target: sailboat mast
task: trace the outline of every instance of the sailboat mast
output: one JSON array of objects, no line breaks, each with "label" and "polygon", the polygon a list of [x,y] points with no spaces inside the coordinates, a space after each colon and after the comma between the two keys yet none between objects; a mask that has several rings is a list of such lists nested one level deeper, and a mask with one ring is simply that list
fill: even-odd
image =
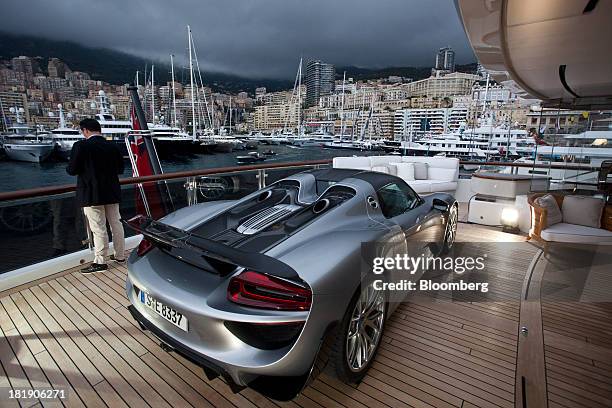
[{"label": "sailboat mast", "polygon": [[177,119],[176,106],[175,79],[174,71],[173,58],[173,54],[170,54],[171,64],[171,69],[172,91],[173,113],[173,119],[172,123],[173,127],[177,127]]},{"label": "sailboat mast", "polygon": [[59,121],[60,119],[59,127],[62,128],[66,128],[66,126],[65,117],[63,112],[63,108],[62,104],[58,104],[59,114]]},{"label": "sailboat mast", "polygon": [[340,137],[340,141],[344,140],[343,139],[344,125],[344,106],[345,90],[345,86],[346,72],[344,71],[343,77],[342,88],[341,109],[341,122]]},{"label": "sailboat mast", "polygon": [[232,107],[231,100],[231,96],[230,94],[229,99],[229,134],[231,134],[232,130]]},{"label": "sailboat mast", "polygon": [[2,105],[2,101],[0,97],[0,111],[2,114],[2,116],[4,128],[5,131],[8,131],[8,125],[5,112],[4,113],[4,109]]},{"label": "sailboat mast", "polygon": [[297,90],[298,94],[298,128],[297,126],[298,137],[300,137],[302,133],[301,112],[302,101],[301,98],[301,93],[302,71],[302,58],[301,56],[298,71],[298,86]]},{"label": "sailboat mast", "polygon": [[483,102],[482,113],[484,114],[486,110],[487,100],[488,99],[489,87],[490,76],[488,72],[487,73],[487,77],[486,81],[485,94]]},{"label": "sailboat mast", "polygon": [[142,97],[143,106],[143,110],[145,113],[148,109],[148,101],[146,93],[149,85],[149,80],[147,74],[148,70],[148,66],[149,65],[145,64],[144,71],[143,98]]},{"label": "sailboat mast", "polygon": [[[193,48],[193,54],[196,64],[196,68],[198,72],[199,82],[202,88],[202,92],[203,98],[207,113],[208,118],[210,122],[211,128],[214,128],[214,104],[212,92],[210,97],[211,101],[210,103],[211,107],[209,109],[209,106],[204,88],[204,85],[197,55],[197,51],[193,42],[193,36],[191,36],[190,42]],[[198,110],[201,111],[201,108]],[[198,96],[199,98],[199,91]]]},{"label": "sailboat mast", "polygon": [[152,118],[152,122],[154,126],[155,124],[155,100],[154,93],[155,95],[154,82],[154,65],[152,65],[151,74],[151,101],[152,107],[151,105]]},{"label": "sailboat mast", "polygon": [[188,32],[189,54],[190,77],[191,93],[192,117],[192,137],[195,141],[196,137],[196,127],[195,120],[196,122],[195,109],[195,101],[194,97],[195,97],[194,87],[193,64],[192,53],[192,49],[191,30],[189,24],[187,27]]}]

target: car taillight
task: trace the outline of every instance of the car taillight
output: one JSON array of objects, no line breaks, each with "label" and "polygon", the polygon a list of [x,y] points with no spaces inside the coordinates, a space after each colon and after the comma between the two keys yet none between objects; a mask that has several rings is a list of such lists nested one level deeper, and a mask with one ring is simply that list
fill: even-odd
[{"label": "car taillight", "polygon": [[301,311],[310,309],[312,298],[312,294],[311,290],[293,283],[252,271],[246,271],[231,279],[228,289],[228,299],[236,303],[248,306],[268,309]]},{"label": "car taillight", "polygon": [[145,238],[143,238],[139,244],[137,248],[137,255],[139,256],[143,256],[153,248],[153,244]]}]

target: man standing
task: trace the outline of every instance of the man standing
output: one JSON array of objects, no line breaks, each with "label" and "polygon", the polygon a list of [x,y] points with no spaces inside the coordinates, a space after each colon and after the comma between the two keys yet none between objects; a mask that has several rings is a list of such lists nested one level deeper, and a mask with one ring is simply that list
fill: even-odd
[{"label": "man standing", "polygon": [[106,226],[107,220],[111,228],[114,251],[110,258],[121,263],[125,260],[124,250],[125,246],[124,231],[120,219],[119,204],[121,196],[121,191],[118,176],[123,173],[124,167],[122,154],[115,144],[106,140],[101,134],[101,127],[97,120],[88,118],[81,121],[79,127],[86,140],[76,142],[71,150],[70,159],[67,169],[68,174],[77,176],[76,201],[83,208],[89,226],[93,236],[94,250],[95,254],[93,263],[80,271],[84,273],[93,273],[108,269],[106,262],[109,246],[108,234]]}]

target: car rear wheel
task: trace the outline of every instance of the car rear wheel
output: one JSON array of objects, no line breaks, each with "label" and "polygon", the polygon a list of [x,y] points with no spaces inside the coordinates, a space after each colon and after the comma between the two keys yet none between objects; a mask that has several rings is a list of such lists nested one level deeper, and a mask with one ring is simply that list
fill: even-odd
[{"label": "car rear wheel", "polygon": [[373,281],[365,285],[361,285],[351,301],[342,321],[336,342],[332,359],[339,379],[348,383],[359,382],[366,374],[377,352],[381,339],[386,318],[387,310],[384,291],[375,289]]}]

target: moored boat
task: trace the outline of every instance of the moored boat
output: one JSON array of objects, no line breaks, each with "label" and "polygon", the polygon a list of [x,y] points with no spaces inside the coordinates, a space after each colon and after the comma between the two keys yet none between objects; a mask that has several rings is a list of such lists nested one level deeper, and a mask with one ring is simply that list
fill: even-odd
[{"label": "moored boat", "polygon": [[266,160],[266,156],[262,155],[257,152],[250,152],[246,155],[236,157],[237,163],[240,164],[250,164],[258,162],[262,162]]},{"label": "moored boat", "polygon": [[10,160],[38,163],[42,162],[48,159],[54,151],[55,147],[54,141],[49,133],[42,133],[37,129],[30,128],[27,124],[23,123],[21,116],[24,112],[23,108],[10,108],[10,112],[15,114],[17,118],[17,124],[8,128],[8,132],[3,135],[3,145],[5,153]]}]

